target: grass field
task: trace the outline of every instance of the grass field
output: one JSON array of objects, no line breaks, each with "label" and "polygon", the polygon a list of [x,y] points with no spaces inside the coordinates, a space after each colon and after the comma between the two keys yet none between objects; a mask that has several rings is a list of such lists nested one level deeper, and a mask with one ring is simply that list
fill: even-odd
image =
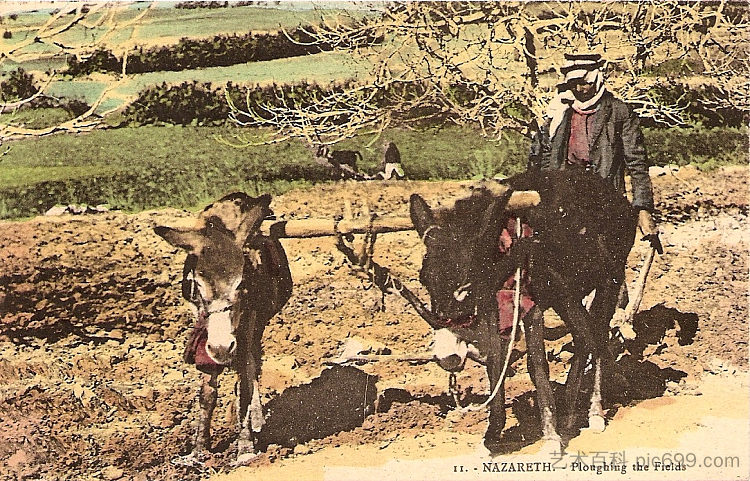
[{"label": "grass field", "polygon": [[[102,112],[125,105],[133,100],[141,90],[164,82],[173,85],[194,81],[211,83],[216,88],[231,82],[237,85],[261,85],[289,83],[305,80],[323,85],[364,75],[364,70],[352,61],[348,55],[340,52],[323,52],[312,56],[285,58],[262,62],[252,62],[224,67],[219,67],[171,72],[155,72],[128,76],[116,87],[108,91],[98,112]],[[82,100],[90,105],[99,98],[109,82],[115,82],[114,76],[97,74],[97,80],[57,80],[52,82],[47,89],[47,93],[58,98]]]},{"label": "grass field", "polygon": [[62,122],[72,119],[74,115],[62,108],[40,108],[32,110],[29,109],[21,110],[15,113],[4,116],[2,121],[11,125],[24,127],[31,129],[41,129],[56,125]]},{"label": "grass field", "polygon": [[[321,12],[310,8],[311,4],[299,4],[295,9],[285,5],[280,8],[238,7],[211,9],[178,9],[171,7],[175,2],[164,2],[151,9],[135,28],[123,28],[107,39],[103,46],[140,45],[147,47],[174,43],[183,37],[202,38],[220,34],[258,32],[296,27],[301,23],[320,21]],[[124,106],[133,100],[142,89],[163,83],[177,84],[187,81],[209,82],[218,87],[230,81],[236,84],[261,84],[297,82],[303,80],[325,84],[358,76],[363,73],[345,53],[325,52],[311,57],[300,57],[176,72],[157,72],[128,76],[106,95],[99,109],[99,113]],[[80,100],[90,104],[97,100],[106,86],[118,80],[114,75],[95,74],[87,78],[58,78],[50,84],[46,92],[58,98]],[[51,17],[48,12],[21,13],[16,20],[5,19],[5,27],[14,34],[12,39],[0,39],[3,46],[17,43],[36,33],[36,28]],[[0,74],[21,68],[34,74],[38,80],[43,77],[43,72],[65,70],[65,59],[59,56],[18,62],[10,58],[0,63]],[[106,31],[105,27],[87,28],[77,25],[59,36],[59,42],[73,46],[90,42]],[[29,53],[59,53],[60,49],[46,44],[34,43],[16,53],[22,58]],[[145,8],[150,2],[137,2],[114,17],[120,22],[131,19]],[[91,23],[96,23],[100,13],[91,18]],[[336,11],[329,9],[324,12],[330,14]]]},{"label": "grass field", "polygon": [[[233,127],[167,127],[145,126],[96,131],[78,136],[54,136],[11,143],[11,150],[3,157],[0,179],[0,218],[21,217],[40,213],[56,204],[83,203],[92,204],[107,203],[115,207],[130,211],[167,206],[193,208],[233,191],[281,193],[289,189],[333,179],[330,172],[316,163],[310,151],[300,142],[242,148],[233,147],[216,139],[232,141],[239,130]],[[407,178],[420,180],[477,179],[511,175],[524,169],[529,145],[528,140],[517,135],[508,135],[500,141],[489,140],[471,128],[448,127],[419,130],[392,130],[377,138],[362,136],[341,143],[337,148],[358,150],[364,155],[359,170],[373,172],[381,158],[383,139],[391,140],[398,144]],[[654,163],[693,164],[706,168],[746,163],[747,131],[734,129],[646,130],[646,142]]]},{"label": "grass field", "polygon": [[[230,127],[156,127],[150,126],[97,131],[80,136],[53,136],[15,143],[2,161],[6,174],[0,177],[0,217],[20,217],[42,212],[55,204],[84,203],[91,204],[108,203],[116,207],[132,211],[163,206],[194,207],[233,190],[280,193],[291,188],[333,178],[329,172],[315,162],[311,153],[301,142],[291,142],[268,146],[236,148],[216,140],[220,138],[232,141],[237,129]],[[412,179],[472,178],[520,170],[527,145],[520,139],[501,143],[491,142],[470,129],[451,128],[443,130],[410,131],[394,130],[385,136],[399,144],[406,173]],[[362,170],[373,171],[380,160],[382,139],[361,137],[341,144],[340,148],[357,148],[363,155]]]},{"label": "grass field", "polygon": [[113,89],[112,94],[123,97],[134,96],[144,88],[162,83],[177,84],[187,81],[209,82],[216,86],[221,86],[230,81],[235,84],[248,85],[254,84],[289,83],[305,80],[325,84],[354,77],[362,73],[352,61],[349,55],[339,52],[323,52],[310,56],[286,58],[260,62],[252,62],[224,67],[216,67],[175,72],[154,72],[132,76],[120,87]]},{"label": "grass field", "polygon": [[[94,43],[120,52],[125,45],[131,48],[137,45],[146,48],[174,44],[182,38],[208,38],[216,35],[245,34],[249,32],[264,32],[291,29],[300,25],[319,22],[322,14],[327,15],[335,14],[336,10],[328,9],[321,11],[314,10],[305,4],[300,4],[295,8],[264,8],[251,6],[211,9],[173,9],[174,2],[160,2],[153,8],[134,26],[121,27],[101,40],[103,35],[110,29],[108,19],[100,23],[102,12],[90,16],[85,26],[76,25],[55,37],[56,41],[73,48]],[[15,21],[7,17],[1,27],[12,34],[11,39],[0,39],[0,46],[4,47],[17,44],[35,36],[40,26],[50,18],[48,11],[19,13]],[[22,67],[28,71],[44,71],[65,66],[63,57],[42,60],[31,60],[22,62],[8,61],[0,63],[0,73]],[[151,2],[136,2],[115,14],[111,21],[122,24],[136,17]],[[34,53],[59,54],[62,50],[54,45],[34,43],[18,51],[16,55],[26,55]],[[65,17],[50,27],[63,24]]]},{"label": "grass field", "polygon": [[83,166],[21,166],[5,167],[0,170],[0,188],[10,188],[33,185],[37,184],[41,178],[46,182],[65,181],[89,177],[93,177],[118,171],[110,166],[104,165],[87,165]]},{"label": "grass field", "polygon": [[163,39],[186,37],[196,38],[207,37],[219,34],[244,33],[251,31],[275,31],[281,28],[292,28],[302,24],[319,21],[320,17],[319,13],[311,10],[294,10],[271,8],[248,7],[239,7],[212,9],[195,9],[191,10],[168,8],[164,7],[155,9],[144,18],[145,24],[136,31],[136,41],[165,43]]}]

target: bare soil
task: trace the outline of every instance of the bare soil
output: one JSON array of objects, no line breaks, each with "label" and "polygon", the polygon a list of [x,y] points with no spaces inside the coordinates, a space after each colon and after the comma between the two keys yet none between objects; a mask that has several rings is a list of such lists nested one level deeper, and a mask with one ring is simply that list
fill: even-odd
[{"label": "bare soil", "polygon": [[[193,213],[167,209],[130,215],[116,212],[85,216],[40,217],[22,222],[0,222],[0,479],[201,479],[234,470],[233,373],[221,375],[220,402],[215,414],[213,453],[202,467],[183,467],[171,461],[191,451],[192,423],[197,414],[198,372],[180,356],[193,319],[181,297],[179,285],[184,255],[155,236],[152,227],[190,222]],[[269,418],[259,440],[262,454],[241,472],[263,479],[289,465],[275,479],[298,477],[299,466],[315,459],[324,464],[343,448],[354,467],[362,462],[357,456],[411,457],[423,442],[457,452],[480,445],[487,418],[483,410],[456,416],[448,389],[448,374],[435,365],[385,362],[363,366],[330,368],[324,362],[337,355],[344,340],[355,336],[376,353],[426,353],[431,329],[400,298],[382,295],[363,277],[352,272],[330,238],[284,241],[295,284],[293,298],[266,329],[261,393]],[[707,379],[744,379],[748,371],[748,168],[728,168],[705,174],[689,168],[653,178],[666,252],[654,262],[643,304],[635,322],[636,340],[625,344],[619,363],[629,382],[612,390],[609,418],[617,430],[629,427],[617,417],[635,408],[656,420],[665,413],[647,406],[672,395],[695,400]],[[434,205],[468,192],[463,183],[345,183],[292,192],[274,199],[273,209],[288,218],[341,216],[345,199],[356,216],[364,207],[382,214],[408,215],[408,195],[419,191]],[[532,389],[523,359],[516,362],[507,383],[508,453],[527,448],[539,439]],[[375,259],[395,272],[426,300],[416,279],[424,248],[414,231],[379,236]],[[483,368],[469,362],[458,378],[463,402],[483,400],[489,390]],[[561,383],[567,357],[563,339],[550,345],[553,378]],[[648,246],[638,241],[630,257],[628,279],[633,282]],[[748,402],[735,389],[729,392],[741,407]],[[637,447],[638,435],[627,441]]]}]

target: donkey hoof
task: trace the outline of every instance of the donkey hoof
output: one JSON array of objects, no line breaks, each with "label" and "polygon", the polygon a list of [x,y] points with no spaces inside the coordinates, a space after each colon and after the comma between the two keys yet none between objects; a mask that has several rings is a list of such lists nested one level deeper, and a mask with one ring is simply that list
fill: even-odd
[{"label": "donkey hoof", "polygon": [[194,452],[190,454],[183,456],[179,456],[172,459],[171,462],[174,465],[180,466],[191,467],[203,466],[204,462],[202,461],[207,457],[203,454]]},{"label": "donkey hoof", "polygon": [[501,441],[502,432],[502,428],[504,425],[504,420],[494,422],[491,420],[487,429],[484,435],[483,442],[484,446],[488,449],[491,454],[501,453],[504,445]]},{"label": "donkey hoof", "polygon": [[490,455],[498,454],[498,453],[502,452],[502,444],[499,435],[491,435],[485,434],[483,442],[485,448],[489,451]]},{"label": "donkey hoof", "polygon": [[605,430],[605,420],[603,416],[599,415],[593,415],[589,417],[589,423],[588,430],[593,432],[600,433]]},{"label": "donkey hoof", "polygon": [[235,467],[248,465],[249,464],[258,457],[258,453],[251,452],[247,452],[238,455],[236,459],[232,464]]}]

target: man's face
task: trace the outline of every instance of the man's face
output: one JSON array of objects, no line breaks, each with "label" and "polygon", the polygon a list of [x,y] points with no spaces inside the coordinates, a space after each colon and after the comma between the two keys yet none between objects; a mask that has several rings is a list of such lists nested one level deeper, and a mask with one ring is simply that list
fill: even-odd
[{"label": "man's face", "polygon": [[581,80],[573,86],[572,91],[576,99],[581,102],[585,102],[591,99],[595,95],[596,91],[595,84]]}]

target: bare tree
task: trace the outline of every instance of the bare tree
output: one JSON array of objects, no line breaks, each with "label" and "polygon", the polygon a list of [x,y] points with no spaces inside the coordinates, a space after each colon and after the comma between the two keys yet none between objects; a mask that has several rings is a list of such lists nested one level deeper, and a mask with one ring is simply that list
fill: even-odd
[{"label": "bare tree", "polygon": [[[157,3],[152,1],[149,7],[134,15],[123,15],[129,7],[125,2],[71,2],[62,4],[60,9],[51,13],[50,18],[23,40],[0,47],[0,64],[11,61],[21,64],[29,61],[47,60],[62,54],[74,54],[85,58],[88,53],[99,47],[116,33],[137,25]],[[122,73],[111,82],[91,104],[89,109],[72,119],[43,128],[38,129],[17,125],[12,120],[19,109],[32,107],[35,100],[45,97],[49,97],[48,88],[57,77],[58,73],[53,71],[46,75],[35,93],[27,97],[0,104],[0,146],[8,141],[25,137],[38,137],[59,132],[82,132],[91,130],[99,126],[103,117],[111,111],[95,114],[109,92],[124,81],[127,56],[124,49]],[[63,34],[74,27],[80,27],[97,32],[91,35],[91,42],[65,43]],[[48,48],[41,50],[27,48],[35,44],[41,44]],[[6,148],[2,153],[8,153]]]},{"label": "bare tree", "polygon": [[[404,123],[441,118],[451,122],[478,125],[487,135],[498,136],[503,130],[511,129],[528,135],[542,117],[548,101],[555,95],[564,53],[576,50],[599,51],[608,61],[608,85],[613,92],[635,106],[639,115],[667,125],[685,124],[685,100],[662,101],[651,94],[656,87],[672,88],[678,83],[691,90],[710,85],[712,94],[703,100],[707,106],[729,106],[748,112],[748,9],[743,5],[726,2],[669,2],[396,2],[383,5],[382,10],[364,16],[359,10],[348,15],[327,16],[321,11],[320,26],[307,32],[318,42],[345,49],[371,73],[354,87],[335,93],[258,106],[249,103],[242,108],[232,103],[233,118],[238,124],[269,127],[276,133],[265,143],[293,137],[328,144],[365,132],[380,132],[395,122]],[[676,60],[701,67],[692,72],[659,72],[659,65]]]}]

